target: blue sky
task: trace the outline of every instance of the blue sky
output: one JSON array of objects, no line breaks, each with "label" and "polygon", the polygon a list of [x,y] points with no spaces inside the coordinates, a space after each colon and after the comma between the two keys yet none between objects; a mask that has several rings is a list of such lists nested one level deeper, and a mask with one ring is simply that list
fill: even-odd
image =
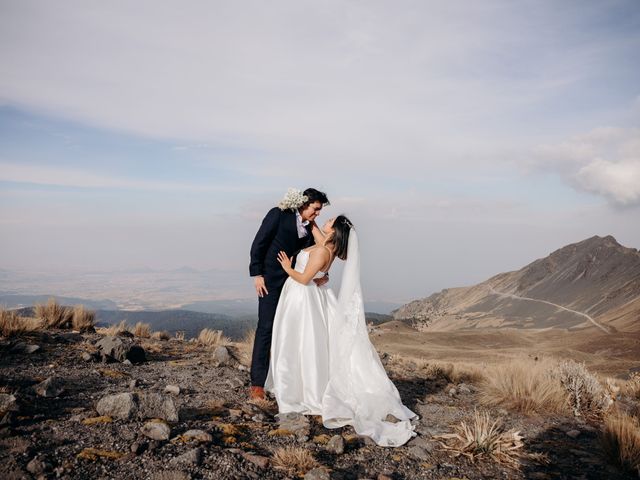
[{"label": "blue sky", "polygon": [[[183,265],[245,272],[249,245],[263,215],[290,186],[325,189],[333,203],[322,216],[347,212],[359,228],[366,262],[366,288],[371,298],[404,301],[444,288],[476,282],[498,272],[519,267],[568,243],[594,235],[613,234],[624,245],[640,247],[640,68],[635,60],[640,49],[640,3],[633,1],[342,2],[120,2],[0,2],[0,261],[1,266],[16,269],[176,268]],[[250,281],[238,296],[251,296]]]}]

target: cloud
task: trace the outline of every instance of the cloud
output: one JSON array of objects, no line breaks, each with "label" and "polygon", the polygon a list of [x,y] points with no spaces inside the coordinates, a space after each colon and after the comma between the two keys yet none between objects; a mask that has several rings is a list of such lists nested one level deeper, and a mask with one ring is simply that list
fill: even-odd
[{"label": "cloud", "polygon": [[558,173],[567,183],[580,190],[603,196],[616,205],[625,206],[640,204],[640,128],[600,127],[558,143],[541,145],[536,148],[533,155],[524,163],[528,169]]}]

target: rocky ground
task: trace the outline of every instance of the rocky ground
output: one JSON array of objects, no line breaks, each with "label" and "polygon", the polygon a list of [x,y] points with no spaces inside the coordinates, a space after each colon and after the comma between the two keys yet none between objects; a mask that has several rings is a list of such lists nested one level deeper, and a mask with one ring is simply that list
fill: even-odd
[{"label": "rocky ground", "polygon": [[[632,477],[608,465],[599,448],[598,424],[572,417],[520,415],[500,410],[491,411],[492,418],[502,417],[506,428],[517,428],[524,437],[524,451],[540,458],[521,459],[516,466],[508,466],[486,457],[472,459],[444,449],[438,436],[450,432],[455,424],[472,418],[478,395],[473,384],[452,384],[445,377],[419,378],[408,372],[391,376],[405,403],[421,417],[415,424],[418,436],[400,448],[380,448],[366,438],[357,436],[349,426],[331,431],[323,427],[320,418],[291,415],[280,418],[269,404],[257,405],[245,401],[249,378],[246,368],[226,356],[221,348],[214,355],[210,349],[180,340],[143,340],[144,353],[130,347],[140,339],[62,332],[37,332],[16,340],[0,340],[0,478],[223,479],[291,478],[330,479],[619,479]],[[279,447],[302,447],[313,455],[320,466],[305,473],[282,470],[273,455]]]}]

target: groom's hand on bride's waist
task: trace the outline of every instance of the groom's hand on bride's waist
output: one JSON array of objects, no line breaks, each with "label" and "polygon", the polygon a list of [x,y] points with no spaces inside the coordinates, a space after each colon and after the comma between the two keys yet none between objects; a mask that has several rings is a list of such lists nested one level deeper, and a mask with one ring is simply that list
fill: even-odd
[{"label": "groom's hand on bride's waist", "polygon": [[316,284],[319,287],[325,285],[329,280],[329,276],[328,274],[324,274],[326,275],[320,278],[314,279],[313,280]]},{"label": "groom's hand on bride's waist", "polygon": [[258,297],[262,297],[269,294],[268,293],[265,283],[263,275],[259,275],[254,277],[254,283]]}]

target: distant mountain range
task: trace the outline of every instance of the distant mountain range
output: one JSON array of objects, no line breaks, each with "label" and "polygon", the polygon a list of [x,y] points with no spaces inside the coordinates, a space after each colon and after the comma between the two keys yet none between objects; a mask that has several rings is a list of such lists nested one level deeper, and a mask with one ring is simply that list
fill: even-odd
[{"label": "distant mountain range", "polygon": [[570,329],[592,327],[607,331],[640,332],[640,251],[622,246],[611,236],[601,237],[595,236],[583,241],[562,247],[544,258],[539,259],[516,271],[498,274],[475,286],[445,289],[426,298],[412,301],[391,313],[396,320],[412,319],[421,329],[440,331],[479,328],[542,328],[553,327]]}]

